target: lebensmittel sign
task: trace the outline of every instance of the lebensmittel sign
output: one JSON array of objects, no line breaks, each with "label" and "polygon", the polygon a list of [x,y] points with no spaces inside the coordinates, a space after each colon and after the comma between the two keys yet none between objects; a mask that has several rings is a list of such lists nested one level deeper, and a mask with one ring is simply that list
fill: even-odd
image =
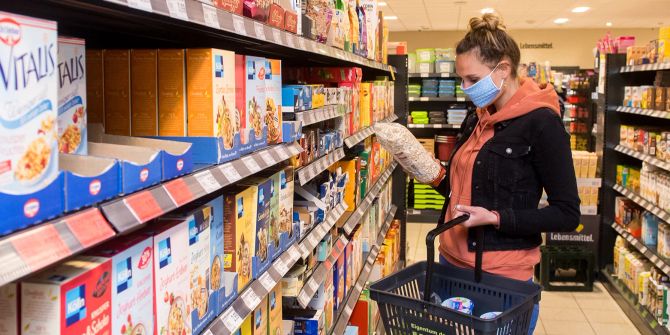
[{"label": "lebensmittel sign", "polygon": [[594,215],[583,215],[580,219],[580,223],[574,231],[570,232],[548,232],[546,235],[548,245],[582,245],[597,246],[599,237],[599,228],[600,216]]}]

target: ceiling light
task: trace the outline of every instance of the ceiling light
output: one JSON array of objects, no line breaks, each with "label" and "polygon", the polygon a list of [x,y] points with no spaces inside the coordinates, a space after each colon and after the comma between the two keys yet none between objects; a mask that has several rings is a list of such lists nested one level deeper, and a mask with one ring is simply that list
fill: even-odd
[{"label": "ceiling light", "polygon": [[399,18],[396,16],[384,16],[384,20],[396,20]]},{"label": "ceiling light", "polygon": [[588,11],[589,9],[590,11],[590,7],[584,6],[579,6],[581,7],[576,7],[572,9],[572,12],[575,13],[583,13]]},{"label": "ceiling light", "polygon": [[384,7],[388,5],[387,4],[386,2],[378,2],[378,6],[380,7]]},{"label": "ceiling light", "polygon": [[606,22],[606,26],[609,27],[613,26],[612,25],[612,22]]},{"label": "ceiling light", "polygon": [[567,18],[558,18],[553,21],[556,24],[563,24],[568,22],[570,20]]},{"label": "ceiling light", "polygon": [[481,14],[490,14],[495,12],[496,11],[492,8],[489,7],[481,9]]}]

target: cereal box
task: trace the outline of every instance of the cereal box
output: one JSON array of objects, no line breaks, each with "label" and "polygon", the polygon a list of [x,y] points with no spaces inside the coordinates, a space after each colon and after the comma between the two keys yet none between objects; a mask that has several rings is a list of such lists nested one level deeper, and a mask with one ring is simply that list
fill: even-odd
[{"label": "cereal box", "polygon": [[103,60],[103,51],[99,49],[88,49],[87,47],[85,59],[86,63],[85,69],[86,75],[86,117],[88,122],[93,123],[98,123],[102,124],[104,121],[104,98],[103,75],[104,71]]},{"label": "cereal box", "polygon": [[206,206],[211,206],[210,235],[210,267],[211,273],[209,283],[211,293],[216,299],[216,309],[214,309],[214,315],[218,315],[222,313],[228,301],[227,296],[231,293],[233,289],[225,280],[223,259],[224,257],[224,201],[223,196],[219,196],[208,202]]},{"label": "cereal box", "polygon": [[247,112],[246,107],[246,87],[247,83],[246,62],[246,56],[237,54],[235,56],[235,107],[236,115],[239,115],[240,119],[240,141],[244,148],[247,146],[249,141],[246,130],[247,126],[246,117]]},{"label": "cereal box", "polygon": [[241,292],[247,285],[250,281],[252,276],[252,256],[255,255],[255,242],[256,236],[255,231],[256,217],[257,187],[252,186],[250,187],[240,187],[227,191],[224,195],[224,253],[223,262],[224,270],[230,272],[237,272],[238,276],[238,283],[237,292]]},{"label": "cereal box", "polygon": [[255,245],[255,258],[252,268],[252,274],[253,278],[257,278],[270,264],[272,256],[269,249],[273,244],[271,238],[270,224],[271,206],[271,201],[274,187],[272,179],[264,179],[260,182],[251,181],[256,187],[257,192],[256,203],[256,207],[255,230],[256,234]]},{"label": "cereal box", "polygon": [[188,222],[190,258],[189,268],[191,307],[191,326],[194,334],[200,334],[204,328],[214,317],[217,303],[210,299],[210,284],[211,280],[210,263],[210,247],[211,233],[210,229],[211,215],[212,208],[208,206],[204,206],[194,212],[186,218]]},{"label": "cereal box", "polygon": [[255,335],[268,335],[268,298],[266,295],[263,299],[259,305],[253,313],[252,323],[253,333]]},{"label": "cereal box", "polygon": [[153,263],[153,238],[139,234],[110,242],[91,253],[97,256],[106,257],[110,259],[112,270],[111,316],[112,334],[154,334]]},{"label": "cereal box", "polygon": [[105,132],[109,134],[129,136],[131,131],[131,112],[130,63],[130,50],[104,50],[103,54],[104,66],[104,102]]},{"label": "cereal box", "polygon": [[268,297],[268,335],[282,335],[282,324],[283,319],[282,314],[282,285],[276,285],[273,290],[269,292]]},{"label": "cereal box", "polygon": [[59,152],[87,155],[87,107],[85,62],[85,41],[81,39],[58,37],[58,59],[59,79],[58,102],[58,134]]},{"label": "cereal box", "polygon": [[23,335],[82,334],[94,335],[99,334],[111,334],[111,298],[112,290],[110,286],[112,282],[111,262],[108,258],[85,256],[80,256],[49,269],[39,273],[21,283],[21,329]]},{"label": "cereal box", "polygon": [[280,231],[288,233],[289,240],[291,240],[297,232],[293,228],[293,207],[294,185],[294,170],[292,166],[288,166],[279,171],[279,223]]},{"label": "cereal box", "polygon": [[0,335],[18,335],[18,324],[19,320],[18,307],[18,299],[17,284],[11,283],[0,287],[0,310],[3,310],[0,314]]},{"label": "cereal box", "polygon": [[234,107],[235,101],[235,54],[230,51],[215,49],[188,49],[186,54],[187,74],[188,116],[188,136],[207,136],[222,137],[225,150],[233,149],[234,139],[240,128],[239,115],[237,115]]},{"label": "cereal box", "polygon": [[181,137],[187,135],[186,102],[186,80],[185,51],[182,49],[158,49],[158,130],[160,136],[177,136]]},{"label": "cereal box", "polygon": [[191,323],[187,313],[190,311],[192,305],[189,287],[190,274],[189,269],[190,257],[188,220],[176,220],[167,222],[154,236],[154,277],[156,334],[191,334]]},{"label": "cereal box", "polygon": [[267,143],[267,128],[265,120],[266,112],[266,93],[265,80],[270,79],[271,75],[266,67],[267,67],[266,59],[261,57],[246,56],[246,71],[247,75],[246,80],[246,113],[245,118],[246,132],[244,137],[250,141],[255,140],[263,143]]},{"label": "cereal box", "polygon": [[0,148],[0,193],[25,194],[32,193],[43,188],[56,178],[58,163],[57,130],[56,122],[57,116],[58,78],[56,22],[41,20],[23,16],[0,12],[0,25],[2,32],[0,39],[0,71],[4,74],[0,81],[0,143],[4,143]]},{"label": "cereal box", "polygon": [[[269,242],[273,247],[274,254],[268,255],[272,260],[281,252],[280,238],[282,231],[280,227],[280,189],[281,177],[279,172],[267,171],[266,173],[261,173],[262,177],[256,177],[249,180],[262,186],[266,181],[270,181],[269,193],[264,194],[264,196],[268,197],[269,205],[268,224]],[[261,210],[260,200],[258,210]]]},{"label": "cereal box", "polygon": [[243,0],[213,0],[214,5],[219,8],[236,14],[241,15],[243,14]]},{"label": "cereal box", "polygon": [[281,60],[267,59],[266,62],[266,70],[270,77],[265,82],[266,92],[266,99],[265,106],[266,114],[264,120],[265,125],[267,129],[267,138],[268,144],[272,144],[281,143],[282,139],[282,75]]},{"label": "cereal box", "polygon": [[131,52],[131,136],[158,136],[158,105],[157,82],[158,78],[157,74],[158,52],[154,49],[133,49]]}]

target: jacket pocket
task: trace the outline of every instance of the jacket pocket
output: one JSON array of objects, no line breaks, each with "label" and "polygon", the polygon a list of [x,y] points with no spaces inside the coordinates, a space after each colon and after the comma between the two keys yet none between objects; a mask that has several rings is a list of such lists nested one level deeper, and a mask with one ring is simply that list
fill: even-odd
[{"label": "jacket pocket", "polygon": [[528,160],[531,152],[531,147],[525,144],[511,143],[492,143],[487,147],[490,154],[489,174],[489,178],[494,187],[493,188],[496,208],[503,207],[512,207],[513,194],[517,191],[519,181],[523,177],[525,169],[527,169]]}]

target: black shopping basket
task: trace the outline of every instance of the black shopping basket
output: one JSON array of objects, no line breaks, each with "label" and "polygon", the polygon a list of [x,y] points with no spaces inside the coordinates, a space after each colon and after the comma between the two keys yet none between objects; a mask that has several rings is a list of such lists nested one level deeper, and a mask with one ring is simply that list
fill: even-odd
[{"label": "black shopping basket", "polygon": [[[427,262],[421,262],[408,267],[370,285],[370,297],[378,303],[382,320],[387,334],[424,335],[527,335],[534,305],[540,301],[541,286],[533,283],[515,280],[485,273],[481,269],[481,260],[483,252],[481,229],[477,229],[476,264],[475,269],[466,269],[434,263],[434,239],[441,233],[467,220],[468,216],[461,216],[437,227],[427,234]],[[454,297],[466,297],[474,302],[474,312],[470,315],[430,302],[433,292],[443,299]],[[481,314],[494,311],[503,313],[492,319],[480,319]]]}]

